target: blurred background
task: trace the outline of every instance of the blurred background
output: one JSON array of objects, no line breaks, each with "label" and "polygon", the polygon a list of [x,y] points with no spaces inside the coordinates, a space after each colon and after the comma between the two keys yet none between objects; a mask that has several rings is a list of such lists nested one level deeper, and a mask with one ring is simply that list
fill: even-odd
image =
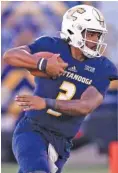
[{"label": "blurred background", "polygon": [[[12,134],[16,124],[23,115],[23,114],[17,105],[15,104],[14,99],[15,95],[19,93],[26,93],[24,94],[32,93],[34,86],[34,78],[26,71],[22,69],[15,68],[8,65],[3,62],[2,56],[7,49],[18,46],[31,43],[34,39],[42,35],[46,35],[55,36],[60,29],[61,25],[62,17],[66,10],[76,5],[83,4],[89,4],[94,6],[101,10],[101,11],[105,17],[108,27],[108,34],[106,39],[108,46],[105,55],[113,61],[118,68],[118,19],[117,21],[118,12],[117,8],[118,6],[118,2],[93,1],[87,2],[81,1],[54,1],[56,2],[48,1],[30,1],[32,2],[24,1],[2,1],[1,4],[1,63],[2,61],[1,70],[1,82],[2,80],[1,87],[1,128],[2,144],[1,151],[2,169],[2,173],[13,173],[17,172],[17,165],[12,152],[11,148]],[[117,140],[117,98],[118,80],[111,83],[108,93],[105,98],[104,102],[93,114],[88,116],[83,123],[80,131],[76,136],[73,142],[74,144],[72,150],[71,157],[65,167],[64,173],[75,173],[79,172],[84,173],[108,173],[109,161],[108,162],[109,154],[109,144],[113,141]]]}]

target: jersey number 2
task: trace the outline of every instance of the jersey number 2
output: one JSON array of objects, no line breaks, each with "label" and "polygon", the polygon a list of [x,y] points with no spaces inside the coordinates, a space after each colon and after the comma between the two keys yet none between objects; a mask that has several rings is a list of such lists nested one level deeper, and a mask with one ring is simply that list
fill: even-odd
[{"label": "jersey number 2", "polygon": [[[59,100],[71,100],[74,95],[75,95],[76,91],[76,86],[72,83],[65,81],[61,84],[60,89],[64,91],[65,92],[59,92],[59,93],[56,99]],[[59,116],[61,116],[61,113],[53,110],[52,109],[48,109],[47,112],[49,114],[51,114],[58,117]]]}]

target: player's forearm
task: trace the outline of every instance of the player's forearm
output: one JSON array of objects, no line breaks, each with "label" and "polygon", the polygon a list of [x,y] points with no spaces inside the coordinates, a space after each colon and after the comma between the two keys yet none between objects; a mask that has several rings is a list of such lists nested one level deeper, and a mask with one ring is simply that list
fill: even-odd
[{"label": "player's forearm", "polygon": [[90,111],[89,105],[88,107],[86,101],[76,100],[66,101],[56,100],[55,107],[56,110],[62,113],[64,113],[72,116],[87,115]]},{"label": "player's forearm", "polygon": [[[68,115],[73,116],[86,115],[91,112],[91,109],[88,103],[86,102],[88,101],[80,100],[72,100],[68,101],[60,100],[56,100],[50,99],[50,100],[48,103],[46,100],[46,102],[49,107],[50,108],[51,108],[61,113],[64,113]],[[52,102],[50,105],[50,101],[52,100]]]},{"label": "player's forearm", "polygon": [[31,54],[27,51],[23,49],[17,48],[13,48],[15,49],[11,49],[6,52],[5,53],[3,56],[4,59],[7,64],[17,67],[28,68],[36,69],[37,67],[37,62],[35,57],[34,59],[34,55]]}]

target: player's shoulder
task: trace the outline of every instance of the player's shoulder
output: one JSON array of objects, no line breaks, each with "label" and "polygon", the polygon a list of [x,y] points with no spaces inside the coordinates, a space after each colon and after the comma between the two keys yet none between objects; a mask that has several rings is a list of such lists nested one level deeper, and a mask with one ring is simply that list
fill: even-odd
[{"label": "player's shoulder", "polygon": [[40,37],[36,38],[36,41],[54,41],[53,37],[51,37],[47,35],[42,35],[44,36],[38,36]]},{"label": "player's shoulder", "polygon": [[55,45],[60,44],[64,44],[64,40],[60,39],[62,38],[48,36],[42,36],[40,37],[39,37],[35,40],[38,42],[43,42],[47,44],[49,43],[50,44],[54,44],[52,45],[57,44]]},{"label": "player's shoulder", "polygon": [[105,56],[100,56],[102,57],[98,58],[100,62],[101,65],[108,70],[108,69],[112,69],[111,70],[113,69],[116,70],[116,66],[115,65],[109,58]]},{"label": "player's shoulder", "polygon": [[107,57],[105,56],[101,56],[99,59],[100,63],[103,68],[105,73],[109,76],[110,79],[111,77],[111,80],[116,79],[118,79],[117,75],[118,77],[117,73],[118,75],[117,71],[118,72],[116,67],[114,63]]},{"label": "player's shoulder", "polygon": [[104,56],[100,56],[102,57],[97,57],[90,59],[90,63],[91,62],[96,66],[97,66],[99,70],[103,69],[105,71],[106,70],[107,71],[109,69],[116,69],[116,68],[113,62],[108,58]]},{"label": "player's shoulder", "polygon": [[64,48],[65,48],[64,45],[64,41],[61,39],[57,37],[44,36],[40,36],[42,37],[37,37],[39,38],[35,39],[35,41],[27,46],[30,48],[32,54],[33,53],[39,52],[42,51],[47,51],[55,53],[60,52],[61,49]]}]

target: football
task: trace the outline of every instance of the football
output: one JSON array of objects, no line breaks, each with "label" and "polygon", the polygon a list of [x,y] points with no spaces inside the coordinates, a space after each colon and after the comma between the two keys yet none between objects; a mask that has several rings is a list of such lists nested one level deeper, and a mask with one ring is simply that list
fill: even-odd
[{"label": "football", "polygon": [[[50,78],[51,77],[47,74],[38,70],[39,69],[33,70],[35,69],[28,69],[28,71],[29,71],[31,75],[35,76],[40,77]],[[55,54],[51,52],[39,52],[34,54],[37,59],[40,58],[38,59],[42,58],[46,58],[46,59],[50,58]],[[63,62],[62,58],[60,57],[58,57],[58,62]]]}]

